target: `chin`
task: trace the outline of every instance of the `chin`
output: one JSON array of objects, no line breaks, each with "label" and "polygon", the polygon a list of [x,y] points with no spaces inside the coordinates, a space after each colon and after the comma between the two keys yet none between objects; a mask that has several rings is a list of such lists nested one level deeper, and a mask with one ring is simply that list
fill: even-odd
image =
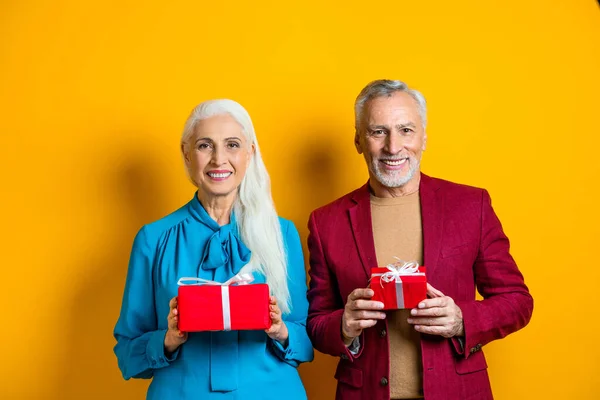
[{"label": "chin", "polygon": [[211,195],[217,197],[225,197],[230,195],[235,192],[233,191],[235,190],[229,190],[225,191],[214,191],[210,192]]},{"label": "chin", "polygon": [[376,178],[379,183],[386,187],[392,188],[396,188],[401,187],[405,185],[411,181],[413,177],[408,175],[404,174],[400,176],[396,175],[390,175],[387,174],[383,175],[377,175]]},{"label": "chin", "polygon": [[221,197],[230,195],[231,193],[236,191],[237,188],[226,187],[219,187],[215,185],[207,185],[203,187],[199,187],[199,189],[208,195],[214,197]]}]

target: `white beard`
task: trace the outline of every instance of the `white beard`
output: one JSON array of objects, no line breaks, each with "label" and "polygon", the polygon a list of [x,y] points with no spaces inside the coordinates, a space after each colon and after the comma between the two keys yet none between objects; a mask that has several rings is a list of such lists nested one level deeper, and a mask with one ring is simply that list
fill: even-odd
[{"label": "white beard", "polygon": [[369,165],[370,170],[379,182],[384,186],[390,188],[395,188],[402,187],[412,179],[419,170],[420,163],[419,160],[413,157],[408,157],[409,166],[409,170],[404,176],[397,172],[384,172],[380,167],[379,161],[372,159]]}]

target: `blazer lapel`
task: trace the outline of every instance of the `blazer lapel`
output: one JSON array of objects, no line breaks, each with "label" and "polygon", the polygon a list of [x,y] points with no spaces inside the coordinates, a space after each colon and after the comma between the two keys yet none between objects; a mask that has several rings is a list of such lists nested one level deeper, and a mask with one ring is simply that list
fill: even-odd
[{"label": "blazer lapel", "polygon": [[370,193],[368,183],[356,191],[351,200],[356,204],[348,209],[350,221],[356,245],[367,279],[371,277],[371,268],[377,267],[377,262],[373,235],[370,204]]},{"label": "blazer lapel", "polygon": [[435,276],[434,271],[437,266],[440,252],[442,238],[443,218],[443,199],[437,191],[438,185],[436,181],[425,174],[421,174],[420,189],[420,196],[423,234],[424,264],[428,276]]}]

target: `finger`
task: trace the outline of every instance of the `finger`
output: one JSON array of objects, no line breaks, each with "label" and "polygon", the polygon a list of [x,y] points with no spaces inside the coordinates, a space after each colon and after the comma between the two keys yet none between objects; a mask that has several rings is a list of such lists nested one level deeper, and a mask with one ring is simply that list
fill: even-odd
[{"label": "finger", "polygon": [[169,305],[170,309],[173,309],[177,307],[177,297],[174,297],[170,300]]},{"label": "finger", "polygon": [[444,327],[437,326],[433,326],[415,325],[414,327],[416,331],[421,332],[419,333],[434,335],[443,336],[447,336],[447,329]]},{"label": "finger", "polygon": [[168,320],[179,317],[178,316],[178,310],[176,309],[171,309],[168,316]]},{"label": "finger", "polygon": [[277,300],[275,296],[270,296],[270,303],[271,305],[275,305],[277,304]]},{"label": "finger", "polygon": [[382,320],[386,318],[386,314],[382,312],[372,311],[360,310],[362,311],[357,311],[353,312],[350,316],[351,320],[364,320],[373,319]]},{"label": "finger", "polygon": [[184,332],[178,330],[174,330],[173,332],[172,330],[173,335],[175,336],[177,341],[181,341],[182,339],[182,338],[186,337],[187,334]]},{"label": "finger", "polygon": [[427,284],[427,295],[432,298],[439,297],[444,297],[444,294],[439,290],[435,288],[431,285],[428,282]]},{"label": "finger", "polygon": [[172,329],[176,334],[179,338],[183,337],[187,338],[187,332],[185,332],[179,329],[178,323],[178,319],[179,318],[175,317],[173,319],[173,325]]},{"label": "finger", "polygon": [[348,300],[353,301],[359,299],[370,299],[374,294],[373,290],[369,288],[357,288],[351,292],[348,298]]},{"label": "finger", "polygon": [[272,312],[270,314],[271,319],[273,324],[277,324],[281,322],[281,318],[280,314],[279,314]]},{"label": "finger", "polygon": [[357,320],[350,324],[351,328],[353,328],[357,330],[361,330],[375,326],[377,324],[378,320],[368,319],[370,320]]},{"label": "finger", "polygon": [[272,324],[271,327],[265,330],[265,333],[269,334],[273,334],[278,332],[279,328],[279,326],[274,324]]},{"label": "finger", "polygon": [[168,328],[172,330],[177,330],[178,328],[178,318],[174,316],[173,317],[169,319],[168,324]]},{"label": "finger", "polygon": [[176,310],[178,304],[177,297],[173,297],[169,303],[169,309],[172,310]]},{"label": "finger", "polygon": [[270,311],[279,314],[281,314],[281,310],[280,309],[276,304],[273,304],[269,306]]},{"label": "finger", "polygon": [[407,322],[412,325],[419,326],[417,325],[430,326],[447,326],[449,329],[449,324],[450,320],[447,318],[412,318],[412,317],[407,319]]},{"label": "finger", "polygon": [[436,307],[446,307],[447,305],[448,299],[445,295],[444,297],[438,297],[430,299],[426,299],[422,301],[417,305],[418,309],[424,309]]},{"label": "finger", "polygon": [[449,307],[431,307],[433,308],[412,309],[410,313],[412,317],[444,317],[449,315]]},{"label": "finger", "polygon": [[384,306],[383,302],[376,301],[359,299],[359,300],[352,301],[350,306],[351,310],[382,310]]}]

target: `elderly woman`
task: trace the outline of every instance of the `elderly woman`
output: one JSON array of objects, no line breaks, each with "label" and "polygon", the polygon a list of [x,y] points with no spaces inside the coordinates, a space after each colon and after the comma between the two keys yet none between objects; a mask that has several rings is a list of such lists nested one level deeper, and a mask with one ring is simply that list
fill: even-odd
[{"label": "elderly woman", "polygon": [[[242,106],[231,100],[206,101],[195,108],[186,122],[181,142],[181,150],[190,179],[198,189],[191,201],[173,213],[142,228],[134,240],[120,317],[113,332],[118,344],[114,348],[124,378],[153,378],[146,399],[287,399],[306,399],[306,394],[297,371],[298,364],[313,360],[313,350],[305,328],[307,314],[306,281],[301,244],[298,233],[293,223],[277,216],[271,197],[268,174],[261,157],[250,116]],[[182,332],[178,330],[177,299],[178,279],[182,277],[197,277],[213,281],[224,282],[240,272],[252,272],[256,283],[267,283],[271,291],[270,314],[273,326],[265,331]]]}]

